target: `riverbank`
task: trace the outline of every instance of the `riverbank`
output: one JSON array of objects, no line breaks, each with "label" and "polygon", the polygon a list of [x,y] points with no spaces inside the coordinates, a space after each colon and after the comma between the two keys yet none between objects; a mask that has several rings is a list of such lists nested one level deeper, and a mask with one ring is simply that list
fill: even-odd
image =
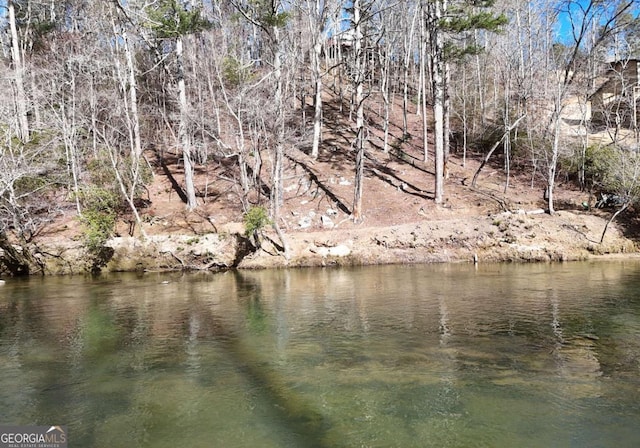
[{"label": "riverbank", "polygon": [[629,256],[637,252],[637,245],[633,240],[625,236],[621,228],[614,224],[610,225],[601,245],[599,241],[607,220],[591,214],[563,211],[551,216],[538,210],[526,211],[522,210],[491,215],[418,222],[388,227],[368,228],[354,227],[345,231],[336,230],[328,232],[292,233],[287,235],[291,256],[288,262],[282,256],[274,257],[271,250],[260,250],[248,256],[239,264],[239,268],[254,268],[300,266],[398,264],[458,262],[539,262],[583,260],[599,256],[614,254]]},{"label": "riverbank", "polygon": [[[199,270],[210,271],[234,268],[251,269],[321,266],[373,265],[382,264],[532,262],[576,261],[614,255],[624,257],[638,256],[637,245],[632,238],[625,236],[625,228],[614,222],[608,228],[603,243],[599,243],[606,221],[605,217],[579,211],[561,211],[551,216],[538,209],[460,217],[453,213],[449,220],[443,213],[436,221],[427,219],[399,225],[368,227],[365,223],[357,225],[350,221],[339,223],[331,230],[304,230],[290,231],[285,234],[289,250],[288,260],[279,249],[276,234],[270,230],[264,231],[261,246],[257,251],[244,236],[241,223],[229,223],[214,233],[188,234],[154,234],[146,238],[116,237],[108,242],[109,258],[102,268],[102,272]],[[52,275],[83,273],[90,270],[89,257],[78,239],[42,239],[33,252],[34,267],[31,272]]]},{"label": "riverbank", "polygon": [[[0,274],[66,274],[96,271],[131,271],[252,269],[312,266],[465,262],[539,262],[581,260],[613,254],[628,256],[637,252],[640,239],[640,223],[636,206],[628,209],[609,225],[603,242],[601,237],[616,209],[597,209],[598,183],[592,178],[580,187],[573,172],[568,168],[557,172],[553,195],[556,214],[545,214],[547,182],[539,169],[529,170],[528,154],[510,154],[508,170],[498,154],[485,164],[486,148],[481,145],[449,153],[442,201],[436,205],[433,142],[421,142],[423,119],[414,114],[406,118],[399,104],[393,107],[390,141],[373,125],[368,138],[360,221],[355,224],[350,216],[354,208],[354,131],[346,113],[328,114],[319,155],[313,159],[303,141],[288,145],[283,163],[282,191],[276,219],[290,249],[285,258],[280,240],[270,227],[265,228],[258,248],[244,236],[243,218],[253,209],[265,217],[271,203],[271,157],[252,158],[248,162],[253,171],[250,188],[243,187],[235,158],[215,156],[194,167],[197,196],[196,208],[186,209],[184,169],[180,150],[149,145],[144,154],[150,173],[135,202],[135,214],[125,200],[112,211],[117,217],[116,224],[97,236],[114,235],[103,249],[90,242],[93,254],[84,246],[95,229],[88,229],[78,215],[80,206],[64,188],[51,194],[54,212],[42,211],[28,231],[19,236],[20,226],[9,226],[0,235],[6,244],[0,244]],[[329,91],[326,105],[338,99]],[[26,238],[30,241],[24,248],[15,242]],[[398,134],[405,117],[407,129]]]},{"label": "riverbank", "polygon": [[[314,266],[474,262],[540,262],[582,260],[612,254],[628,256],[637,252],[640,233],[635,210],[630,209],[609,225],[604,240],[600,243],[603,231],[615,210],[594,208],[595,194],[577,189],[571,182],[559,183],[555,192],[557,212],[552,215],[544,212],[543,187],[524,175],[511,175],[507,190],[499,171],[489,169],[474,188],[468,181],[478,170],[479,160],[452,157],[444,204],[435,204],[430,189],[432,180],[428,165],[413,161],[410,165],[392,155],[376,152],[371,155],[371,168],[363,201],[364,217],[356,224],[350,217],[349,199],[354,191],[345,166],[336,163],[332,156],[322,160],[301,162],[290,160],[285,165],[287,176],[284,199],[278,220],[289,248],[288,259],[283,254],[278,235],[269,227],[265,227],[258,250],[244,235],[243,209],[234,184],[225,176],[213,169],[209,177],[214,180],[198,187],[207,192],[194,211],[187,211],[170,177],[158,168],[148,190],[150,201],[140,212],[141,224],[126,214],[121,215],[114,230],[116,237],[110,239],[97,264],[95,254],[88,253],[82,242],[86,232],[71,203],[42,230],[27,248],[15,247],[15,255],[27,254],[28,271],[34,274],[74,274],[93,271],[97,265],[104,272],[137,271],[250,269]],[[267,206],[255,200],[255,206]]]}]

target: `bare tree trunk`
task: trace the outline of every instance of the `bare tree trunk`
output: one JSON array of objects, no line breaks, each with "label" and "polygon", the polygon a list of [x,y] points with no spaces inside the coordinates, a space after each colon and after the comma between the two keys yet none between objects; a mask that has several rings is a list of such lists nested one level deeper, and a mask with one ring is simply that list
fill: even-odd
[{"label": "bare tree trunk", "polygon": [[360,0],[354,0],[353,5],[355,41],[354,49],[355,53],[355,78],[354,76],[355,88],[356,122],[356,152],[354,194],[354,202],[352,216],[354,221],[359,221],[362,217],[362,201],[364,174],[365,130],[364,125],[364,115],[363,72],[362,35],[361,12]]},{"label": "bare tree trunk", "polygon": [[[131,164],[128,168],[131,174],[131,184],[128,191],[120,173],[117,157],[113,150],[109,151],[114,171],[122,194],[130,208],[143,238],[147,237],[140,215],[135,204],[135,197],[140,178],[140,159],[142,155],[138,108],[137,92],[134,62],[127,33],[119,34],[114,21],[112,23],[114,36],[117,42],[121,41],[127,64],[127,74],[123,75],[118,54],[114,54],[115,64],[123,95],[126,119],[126,127],[129,135]],[[130,92],[127,100],[127,88]]]},{"label": "bare tree trunk", "polygon": [[444,116],[443,129],[443,144],[444,160],[443,175],[445,179],[449,179],[449,173],[448,164],[450,156],[450,123],[451,111],[450,88],[450,65],[446,60],[443,65],[444,69],[444,93],[443,112]]},{"label": "bare tree trunk", "polygon": [[231,106],[228,105],[229,110],[236,120],[237,126],[237,132],[238,134],[236,138],[237,156],[239,169],[240,181],[242,192],[241,200],[245,211],[248,207],[248,196],[250,192],[250,182],[247,165],[245,143],[244,126],[241,117],[241,111],[235,112],[231,110]]},{"label": "bare tree trunk", "polygon": [[482,169],[486,164],[489,160],[491,156],[500,144],[519,123],[523,119],[526,117],[526,114],[519,118],[507,129],[505,131],[501,138],[493,145],[484,158],[481,164],[476,171],[472,180],[471,186],[475,188],[476,186],[477,179]]},{"label": "bare tree trunk", "polygon": [[466,65],[467,64],[463,65],[462,78],[462,93],[461,97],[462,101],[462,125],[463,153],[463,157],[462,166],[466,168],[467,148],[468,125],[467,98],[467,69]]},{"label": "bare tree trunk", "polygon": [[602,244],[604,240],[607,231],[610,224],[616,219],[618,215],[625,211],[631,204],[627,201],[620,209],[616,211],[606,223],[604,228],[599,242]]},{"label": "bare tree trunk", "polygon": [[14,74],[14,78],[12,83],[14,88],[14,100],[16,111],[16,116],[18,128],[18,138],[23,142],[28,142],[29,138],[29,126],[27,112],[27,100],[24,85],[24,69],[22,61],[16,23],[15,12],[13,0],[8,1],[9,22],[11,37],[11,55]]},{"label": "bare tree trunk", "polygon": [[505,134],[503,141],[504,164],[505,170],[505,181],[504,192],[506,193],[509,187],[510,179],[510,162],[511,148],[510,125],[510,119],[511,121],[510,113],[511,77],[508,72],[506,75],[505,88],[504,122]]},{"label": "bare tree trunk", "polygon": [[313,105],[314,109],[313,120],[313,143],[311,147],[311,157],[317,160],[320,149],[320,144],[322,141],[322,70],[321,64],[322,58],[322,45],[324,26],[324,21],[328,6],[327,2],[322,2],[319,0],[306,1],[309,8],[308,12],[309,16],[309,31],[312,37],[311,60],[311,69],[314,88],[314,98]]},{"label": "bare tree trunk", "polygon": [[140,129],[140,123],[138,110],[137,85],[134,61],[128,36],[126,32],[123,32],[122,36],[127,63],[129,78],[129,90],[132,127],[133,134],[134,152],[135,159],[137,164],[139,159],[142,155],[142,149]]},{"label": "bare tree trunk", "polygon": [[429,18],[429,30],[431,35],[430,42],[432,46],[431,55],[431,64],[433,92],[434,131],[435,153],[435,186],[434,199],[436,204],[442,204],[444,196],[444,159],[445,155],[444,150],[444,124],[445,118],[444,109],[445,97],[444,66],[444,43],[442,33],[439,27],[443,14],[443,7],[442,0],[434,0],[428,4]]},{"label": "bare tree trunk", "polygon": [[[475,63],[478,92],[479,110],[481,127],[485,126],[486,111],[485,96],[484,89],[480,55],[476,53],[475,59],[476,65]],[[477,47],[478,43],[478,30],[474,30],[474,43]]]},{"label": "bare tree trunk", "polygon": [[323,109],[322,98],[322,89],[321,58],[322,43],[321,42],[321,33],[317,33],[314,37],[314,42],[312,54],[312,67],[315,93],[314,102],[314,122],[313,141],[311,154],[312,158],[317,159],[319,152],[319,147],[322,136],[322,113]]},{"label": "bare tree trunk", "polygon": [[59,114],[68,167],[70,171],[75,199],[77,212],[80,216],[82,212],[80,203],[79,170],[77,143],[76,108],[76,89],[75,74],[71,69],[70,73],[69,90],[71,97],[70,104],[67,104],[67,100],[63,99],[59,104]]},{"label": "bare tree trunk", "polygon": [[[235,144],[239,170],[241,190],[242,188],[241,200],[244,210],[247,211],[249,207],[248,197],[250,190],[250,180],[248,172],[246,156],[244,124],[242,114],[242,107],[238,107],[238,110],[235,110],[230,100],[220,71],[220,67],[216,64],[215,68],[220,88],[222,99],[230,115],[233,117],[236,124],[236,130],[232,133],[236,134]],[[220,127],[219,119],[220,113],[216,106],[216,119],[218,134],[220,133]],[[209,91],[213,93],[212,81],[209,79]],[[230,148],[220,141],[218,143],[226,149]],[[259,157],[259,151],[256,149],[256,157]],[[254,178],[258,173],[254,171]]]},{"label": "bare tree trunk", "polygon": [[385,60],[385,70],[383,88],[384,116],[383,120],[384,138],[384,144],[383,151],[388,154],[389,150],[390,121],[391,103],[390,93],[391,77],[391,70],[389,58],[387,57]]},{"label": "bare tree trunk", "polygon": [[194,181],[194,171],[191,154],[191,140],[188,130],[188,117],[186,91],[183,61],[183,37],[179,36],[176,40],[176,53],[178,69],[178,87],[180,111],[180,121],[178,131],[178,139],[182,148],[185,182],[185,191],[187,199],[187,209],[190,211],[196,208],[197,204]]},{"label": "bare tree trunk", "polygon": [[[121,192],[133,214],[136,224],[137,224],[143,239],[147,239],[147,235],[142,224],[142,220],[134,201],[134,195],[136,186],[136,182],[134,181],[130,192],[127,192],[127,189],[120,173],[116,157],[113,150],[109,149],[109,154],[117,181]],[[133,234],[133,226],[131,232]]]},{"label": "bare tree trunk", "polygon": [[[42,121],[41,106],[35,99],[37,98],[33,98],[30,105],[33,115],[32,126],[37,129],[42,126]],[[36,78],[36,73],[32,70],[29,75],[31,87],[31,92],[38,92],[38,87]],[[36,97],[36,95],[32,94],[33,97]]]},{"label": "bare tree trunk", "polygon": [[[343,113],[344,107],[344,101],[343,78],[343,73],[344,71],[340,66],[337,71],[338,75],[339,102],[339,107],[340,113]],[[343,55],[341,43],[336,39],[336,50],[338,63],[342,64],[344,55]],[[338,19],[336,22],[336,36],[340,31],[340,22]]]},{"label": "bare tree trunk", "polygon": [[403,139],[408,135],[408,106],[409,100],[408,96],[409,80],[409,70],[410,62],[412,59],[413,36],[415,27],[415,23],[418,13],[417,7],[413,15],[410,29],[408,32],[408,36],[405,36],[405,52],[403,64]]},{"label": "bare tree trunk", "polygon": [[426,52],[427,44],[426,39],[427,39],[425,19],[424,8],[424,4],[421,3],[420,7],[421,13],[421,20],[420,33],[421,37],[420,50],[420,88],[422,92],[422,99],[421,103],[422,111],[422,124],[423,146],[423,161],[428,163],[428,130],[427,107],[427,84],[426,79],[427,75],[426,66]]},{"label": "bare tree trunk", "polygon": [[[554,191],[558,157],[559,155],[560,131],[560,124],[562,108],[561,104],[562,98],[559,91],[557,95],[554,113],[553,130],[553,140],[551,158],[547,172],[547,188],[546,192],[548,204],[548,213],[552,215],[555,213],[554,206]],[[561,86],[559,85],[557,90],[561,90]]]},{"label": "bare tree trunk", "polygon": [[280,213],[280,206],[284,197],[283,178],[284,146],[284,130],[285,132],[282,68],[282,51],[278,26],[272,27],[274,51],[274,77],[276,85],[275,92],[276,115],[275,134],[275,150],[273,166],[271,197],[271,212],[273,223],[273,227],[277,234],[281,242],[285,259],[290,259],[290,251],[285,237],[279,225]]},{"label": "bare tree trunk", "polygon": [[388,153],[389,149],[390,106],[390,67],[390,58],[386,55],[390,53],[390,43],[386,43],[385,48],[386,54],[379,52],[379,61],[381,68],[381,94],[383,101],[384,108],[383,127],[384,136],[383,139],[383,152]]}]

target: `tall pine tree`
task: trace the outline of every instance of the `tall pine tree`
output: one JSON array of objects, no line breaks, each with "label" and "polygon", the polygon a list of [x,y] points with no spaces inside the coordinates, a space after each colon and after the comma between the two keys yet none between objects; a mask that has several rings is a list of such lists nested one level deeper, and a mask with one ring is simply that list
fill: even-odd
[{"label": "tall pine tree", "polygon": [[184,36],[200,31],[208,26],[207,22],[201,18],[200,10],[181,3],[177,0],[163,0],[160,4],[148,9],[149,25],[154,31],[161,45],[161,41],[173,41],[176,59],[177,69],[175,73],[175,78],[178,90],[179,110],[178,142],[181,147],[184,167],[185,190],[188,210],[194,210],[197,206],[194,178],[194,169],[191,151],[191,136],[188,130],[189,119],[188,114],[188,104],[186,90],[184,68]]},{"label": "tall pine tree", "polygon": [[441,204],[444,199],[444,179],[446,175],[446,166],[448,155],[450,103],[449,98],[449,90],[450,64],[452,60],[479,51],[478,47],[470,46],[461,47],[457,45],[455,38],[472,31],[480,29],[490,31],[497,31],[508,22],[504,15],[496,15],[486,10],[494,5],[495,0],[425,0],[427,38],[430,46],[429,54],[433,96],[435,161],[435,188],[434,199],[437,204]]}]

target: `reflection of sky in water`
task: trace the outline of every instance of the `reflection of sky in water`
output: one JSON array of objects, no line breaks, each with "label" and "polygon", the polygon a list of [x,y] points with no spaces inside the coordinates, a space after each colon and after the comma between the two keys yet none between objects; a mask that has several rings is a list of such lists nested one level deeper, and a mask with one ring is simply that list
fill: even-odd
[{"label": "reflection of sky in water", "polygon": [[587,263],[560,265],[457,265],[243,272],[208,275],[121,275],[92,280],[81,278],[51,278],[10,281],[3,288],[4,297],[0,301],[0,422],[7,424],[68,424],[72,446],[308,446],[581,446],[632,446],[640,437],[639,363],[640,333],[639,263]]}]

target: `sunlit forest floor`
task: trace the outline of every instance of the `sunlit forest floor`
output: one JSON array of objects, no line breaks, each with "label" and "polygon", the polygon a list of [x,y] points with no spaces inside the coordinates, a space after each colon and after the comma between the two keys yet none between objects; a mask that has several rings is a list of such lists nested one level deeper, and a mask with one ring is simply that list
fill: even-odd
[{"label": "sunlit forest floor", "polygon": [[[326,253],[319,257],[317,247],[346,246],[349,256],[329,262],[352,263],[426,262],[469,260],[473,257],[488,260],[548,260],[581,259],[596,254],[634,251],[637,232],[632,212],[610,226],[604,244],[599,244],[602,231],[613,210],[593,209],[596,199],[590,192],[581,191],[567,179],[559,178],[555,193],[557,215],[545,214],[543,174],[521,171],[515,154],[507,176],[503,155],[498,151],[480,174],[475,188],[470,184],[482,158],[481,154],[453,146],[448,164],[443,205],[434,204],[433,143],[428,141],[427,163],[423,161],[422,117],[416,114],[416,106],[412,104],[408,119],[408,134],[403,136],[402,97],[396,96],[391,115],[388,150],[384,151],[382,109],[372,96],[366,115],[369,126],[363,201],[363,219],[355,224],[350,218],[354,193],[354,128],[349,118],[348,97],[341,102],[337,95],[326,91],[323,136],[318,160],[310,158],[311,136],[303,132],[287,147],[285,169],[285,196],[279,223],[291,244],[294,265],[323,264],[327,262]],[[146,157],[155,174],[148,188],[148,205],[141,209],[146,235],[176,235],[231,234],[243,232],[240,190],[234,158],[223,158],[195,168],[199,207],[190,213],[186,211],[181,192],[183,170],[179,156],[168,151],[162,153],[147,151]],[[44,235],[45,240],[72,238],[81,231],[73,218],[66,217],[53,224]],[[277,266],[284,262],[268,249],[247,258],[241,263],[249,267]],[[118,223],[118,235],[141,235],[131,216],[124,216]],[[259,174],[267,193],[270,174],[269,158],[265,150],[264,165]],[[268,195],[249,197],[252,204],[268,207]],[[295,110],[291,119],[301,121],[302,110]],[[305,117],[313,117],[310,103]],[[266,230],[267,241],[277,239]]]}]

